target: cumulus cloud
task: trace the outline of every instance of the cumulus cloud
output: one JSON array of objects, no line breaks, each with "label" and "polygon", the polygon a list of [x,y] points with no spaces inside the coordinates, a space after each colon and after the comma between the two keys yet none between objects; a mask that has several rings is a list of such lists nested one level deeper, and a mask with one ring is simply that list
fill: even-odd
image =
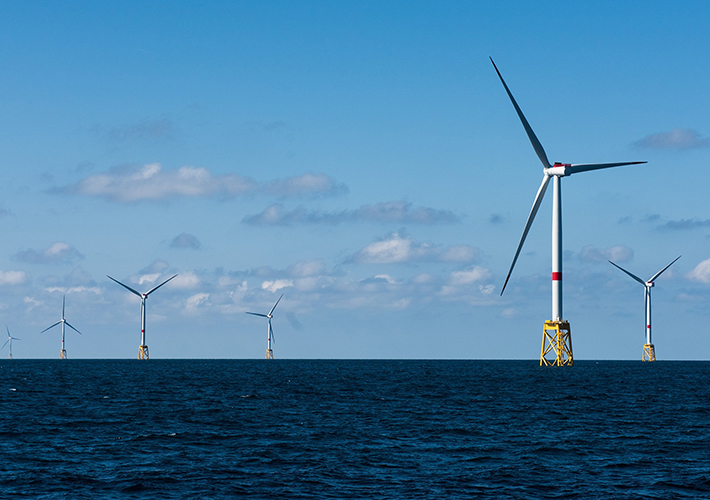
[{"label": "cumulus cloud", "polygon": [[710,258],[701,262],[691,271],[686,275],[688,279],[702,283],[710,283]]},{"label": "cumulus cloud", "polygon": [[479,282],[488,280],[491,278],[491,274],[489,270],[478,266],[476,266],[468,270],[456,271],[451,273],[449,281],[451,285],[468,285]]},{"label": "cumulus cloud", "polygon": [[473,293],[480,297],[487,297],[492,295],[495,290],[495,286],[489,282],[492,278],[492,274],[489,269],[478,266],[474,266],[469,269],[455,271],[450,273],[446,284],[441,287],[439,294],[443,297],[470,297]]},{"label": "cumulus cloud", "polygon": [[209,293],[198,293],[189,297],[185,302],[185,309],[189,312],[193,312],[197,309],[201,307],[206,305],[210,295]]},{"label": "cumulus cloud", "polygon": [[191,289],[197,287],[200,283],[200,279],[194,272],[190,271],[184,272],[178,274],[176,278],[172,279],[170,283],[165,286],[171,286],[178,289]]},{"label": "cumulus cloud", "polygon": [[23,271],[0,271],[0,286],[11,285],[17,285],[24,284],[27,280],[27,274]]},{"label": "cumulus cloud", "polygon": [[668,132],[663,132],[649,135],[640,140],[635,143],[636,147],[648,149],[675,149],[680,150],[706,147],[710,146],[710,138],[707,137],[703,138],[697,131],[690,129],[676,128]]},{"label": "cumulus cloud", "polygon": [[117,202],[127,203],[143,201],[156,201],[179,198],[231,198],[244,195],[262,193],[274,196],[332,196],[341,194],[348,189],[325,174],[310,174],[279,180],[273,180],[261,186],[253,179],[236,174],[213,175],[209,170],[203,167],[185,166],[175,169],[163,169],[160,163],[153,163],[138,167],[116,167],[104,172],[88,176],[74,184],[51,190],[52,192],[105,198]]},{"label": "cumulus cloud", "polygon": [[356,209],[337,211],[329,211],[309,210],[301,205],[287,212],[281,204],[273,204],[259,214],[246,216],[241,223],[253,225],[276,226],[309,225],[308,224],[336,225],[344,223],[365,222],[430,225],[437,224],[446,224],[460,222],[460,218],[451,211],[441,210],[425,207],[414,207],[411,203],[403,201],[392,201],[369,205],[363,205]]},{"label": "cumulus cloud", "polygon": [[616,262],[623,262],[630,261],[634,255],[634,250],[623,245],[606,248],[598,248],[591,245],[585,245],[578,255],[579,259],[585,262],[605,262],[610,260]]},{"label": "cumulus cloud", "polygon": [[265,281],[261,284],[261,288],[270,292],[276,292],[279,290],[293,286],[293,281],[286,279],[279,279],[272,281]]},{"label": "cumulus cloud", "polygon": [[173,248],[184,248],[199,249],[201,245],[200,241],[193,235],[186,233],[182,233],[171,240],[170,247]]},{"label": "cumulus cloud", "polygon": [[21,251],[14,255],[14,259],[23,262],[33,264],[64,264],[73,262],[74,260],[83,259],[84,257],[76,248],[64,242],[57,242],[42,250],[29,249]]},{"label": "cumulus cloud", "polygon": [[409,236],[394,232],[381,240],[371,243],[353,255],[349,260],[354,263],[369,264],[378,264],[401,263],[421,261],[456,262],[472,262],[476,257],[479,251],[475,248],[467,245],[455,245],[447,247],[426,243],[420,243],[413,241]]}]

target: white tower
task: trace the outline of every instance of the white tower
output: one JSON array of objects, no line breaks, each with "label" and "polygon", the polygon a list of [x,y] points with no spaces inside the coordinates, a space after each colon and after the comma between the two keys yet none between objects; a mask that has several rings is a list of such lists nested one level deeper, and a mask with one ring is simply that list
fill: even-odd
[{"label": "white tower", "polygon": [[633,279],[644,286],[645,321],[645,326],[644,330],[645,338],[645,342],[642,354],[642,361],[647,361],[651,362],[656,360],[655,349],[652,339],[651,316],[651,290],[655,285],[655,280],[666,270],[682,256],[679,256],[669,264],[654,275],[649,280],[644,281],[635,275],[624,269],[611,261],[610,263],[625,273]]},{"label": "white tower", "polygon": [[81,332],[80,332],[70,324],[68,322],[65,318],[65,296],[63,296],[63,300],[62,315],[61,319],[56,323],[45,329],[39,333],[43,333],[56,326],[61,324],[61,328],[62,336],[61,344],[60,359],[67,359],[67,355],[65,347],[65,325],[69,327],[81,335]]},{"label": "white tower", "polygon": [[267,327],[267,342],[266,359],[273,359],[272,340],[274,339],[272,325],[271,321],[273,317],[273,313],[276,307],[282,298],[284,294],[282,294],[277,301],[268,314],[264,314],[251,312],[245,312],[248,314],[268,318]]},{"label": "white tower", "polygon": [[544,149],[518,105],[492,59],[490,59],[516,111],[530,141],[543,166],[543,179],[536,196],[513,260],[501,291],[501,296],[506,287],[533,221],[541,204],[550,179],[553,179],[552,247],[552,319],[544,322],[540,362],[541,365],[569,366],[573,365],[573,360],[570,325],[563,317],[562,258],[562,216],[561,193],[561,178],[577,173],[620,166],[639,164],[647,162],[627,162],[583,164],[550,163]]},{"label": "white tower", "polygon": [[141,293],[113,278],[107,275],[108,278],[122,286],[137,296],[141,298],[141,342],[139,349],[138,359],[145,360],[149,359],[148,347],[145,340],[146,318],[146,300],[150,294],[177,276],[177,273],[145,293]]}]

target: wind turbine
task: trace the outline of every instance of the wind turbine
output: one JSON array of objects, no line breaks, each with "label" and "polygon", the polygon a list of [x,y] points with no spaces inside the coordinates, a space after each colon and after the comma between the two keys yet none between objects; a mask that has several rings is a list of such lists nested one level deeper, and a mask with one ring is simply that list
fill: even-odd
[{"label": "wind turbine", "polygon": [[67,359],[67,356],[65,348],[65,325],[69,327],[81,335],[82,334],[65,319],[65,296],[63,296],[62,316],[60,320],[49,327],[43,330],[39,333],[43,333],[56,326],[61,324],[62,340],[62,345],[60,353],[60,359]]},{"label": "wind turbine", "polygon": [[4,346],[9,344],[9,352],[8,359],[12,359],[12,340],[21,340],[21,339],[13,337],[10,334],[9,329],[6,324],[6,328],[8,337],[6,341],[0,349],[6,347]]},{"label": "wind turbine", "polygon": [[[540,206],[551,178],[553,183],[552,244],[552,319],[544,323],[540,365],[573,365],[571,337],[569,323],[563,319],[562,300],[562,217],[561,194],[561,178],[577,173],[613,167],[646,163],[645,161],[584,164],[550,163],[544,149],[514,98],[497,67],[491,58],[494,67],[514,107],[532,145],[543,166],[543,179],[537,193],[518,246],[501,292],[501,296],[507,285],[528,233]],[[547,354],[552,352],[555,356],[555,360],[548,360]]]},{"label": "wind turbine", "polygon": [[645,320],[645,332],[646,342],[643,348],[642,361],[655,361],[655,348],[652,342],[651,329],[651,288],[655,285],[654,281],[675,262],[682,256],[679,256],[669,264],[659,271],[648,280],[644,281],[635,275],[624,269],[611,261],[608,261],[616,267],[644,286]]},{"label": "wind turbine", "polygon": [[273,317],[273,313],[276,307],[282,298],[284,294],[282,294],[277,301],[268,314],[264,314],[251,312],[245,312],[248,314],[268,318],[267,335],[267,342],[266,359],[273,359],[272,343],[272,339],[274,339],[272,325],[271,321]]},{"label": "wind turbine", "polygon": [[145,341],[146,306],[146,300],[149,295],[178,275],[176,274],[151,289],[145,293],[141,293],[108,275],[107,277],[118,284],[122,286],[134,294],[141,298],[141,342],[139,349],[138,359],[148,360],[149,356],[148,347]]}]

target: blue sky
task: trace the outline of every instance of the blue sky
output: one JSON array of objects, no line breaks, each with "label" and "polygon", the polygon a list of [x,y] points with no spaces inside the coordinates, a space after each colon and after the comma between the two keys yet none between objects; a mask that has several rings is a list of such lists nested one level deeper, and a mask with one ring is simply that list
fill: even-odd
[{"label": "blue sky", "polygon": [[63,294],[67,296],[67,319],[85,335],[66,333],[69,358],[134,358],[140,338],[140,300],[106,278],[107,274],[145,291],[177,272],[180,276],[148,298],[147,340],[152,358],[261,358],[266,347],[266,323],[244,311],[267,312],[283,292],[274,320],[276,358],[538,358],[543,323],[550,315],[550,197],[544,201],[504,296],[498,296],[541,178],[541,167],[488,58],[493,57],[552,161],[579,163],[644,160],[644,165],[580,174],[563,180],[565,316],[571,324],[577,359],[640,359],[643,340],[643,288],[606,262],[608,258],[646,279],[682,253],[683,257],[659,279],[653,292],[654,338],[658,359],[710,359],[710,219],[706,195],[710,180],[710,74],[708,68],[710,5],[706,2],[592,2],[160,2],[6,2],[0,5],[0,165],[4,180],[0,185],[0,315],[18,341],[12,346],[15,358],[58,358],[59,331],[37,333],[59,319]]}]

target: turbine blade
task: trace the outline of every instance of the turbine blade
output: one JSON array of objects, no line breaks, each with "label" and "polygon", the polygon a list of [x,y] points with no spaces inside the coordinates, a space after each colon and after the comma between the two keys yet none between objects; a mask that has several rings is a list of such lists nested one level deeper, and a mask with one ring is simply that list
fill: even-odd
[{"label": "turbine blade", "polygon": [[648,163],[645,161],[637,161],[635,162],[621,162],[609,163],[587,164],[573,164],[567,167],[568,175],[576,173],[600,169],[622,166],[641,164]]},{"label": "turbine blade", "polygon": [[108,275],[107,276],[108,278],[127,289],[128,290],[133,293],[140,297],[142,297],[141,293],[126,285]]},{"label": "turbine blade", "polygon": [[160,284],[151,289],[145,294],[146,296],[150,294],[168,282],[178,276],[178,274],[176,274],[166,280]]},{"label": "turbine blade", "polygon": [[283,298],[284,294],[282,294],[277,301],[275,305],[274,305],[269,313],[269,315],[271,315],[282,298]]},{"label": "turbine blade", "polygon": [[256,316],[268,318],[268,316],[264,314],[251,312],[244,312],[247,314],[254,315]]},{"label": "turbine blade", "polygon": [[626,270],[612,262],[613,261],[609,261],[612,265],[616,267],[622,271],[641,284],[645,286],[646,286],[646,281],[645,283],[642,279]]},{"label": "turbine blade", "polygon": [[6,328],[8,337],[11,337],[8,326],[6,324]]},{"label": "turbine blade", "polygon": [[666,270],[674,263],[679,259],[682,257],[680,256],[675,259],[669,264],[653,276],[653,277],[649,279],[649,282],[652,282],[656,279]]},{"label": "turbine blade", "polygon": [[0,349],[4,348],[8,343],[10,340],[11,339],[7,339]]},{"label": "turbine blade", "polygon": [[59,321],[47,328],[46,328],[39,333],[43,333],[56,326],[62,323],[61,319],[60,321]]},{"label": "turbine blade", "polygon": [[271,322],[271,320],[269,320],[269,323],[270,337],[273,343],[275,343],[275,339],[274,332]]},{"label": "turbine blade", "polygon": [[63,303],[62,314],[62,318],[66,317],[65,316],[65,298],[66,298],[64,294],[63,299]]},{"label": "turbine blade", "polygon": [[545,168],[549,168],[551,166],[543,147],[535,134],[513,96],[492,58],[490,59],[513,105],[533,147],[540,160]]},{"label": "turbine blade", "polygon": [[545,175],[536,196],[528,218],[521,238],[511,265],[504,284],[500,294],[502,296],[517,260],[534,219],[538,211],[545,193],[551,176]]},{"label": "turbine blade", "polygon": [[75,331],[81,335],[82,335],[82,333],[70,324],[65,320],[65,324]]}]

